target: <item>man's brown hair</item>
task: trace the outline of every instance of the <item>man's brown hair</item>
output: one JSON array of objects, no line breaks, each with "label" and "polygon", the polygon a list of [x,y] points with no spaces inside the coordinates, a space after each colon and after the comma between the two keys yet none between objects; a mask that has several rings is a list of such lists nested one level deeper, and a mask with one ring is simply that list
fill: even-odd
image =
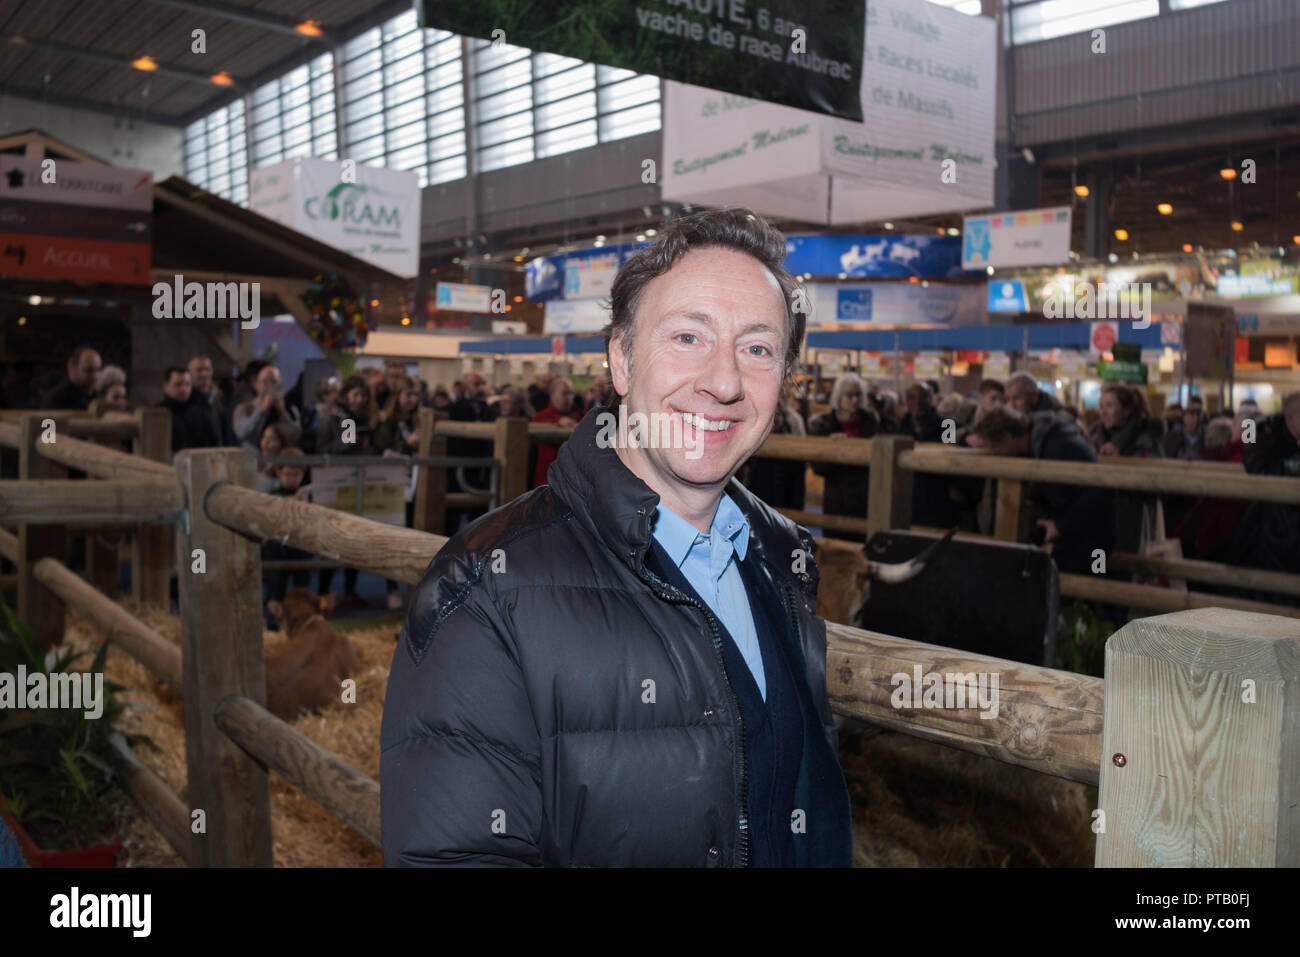
[{"label": "man's brown hair", "polygon": [[973,433],[990,443],[999,443],[1009,438],[1016,438],[1026,433],[1030,428],[1028,419],[1013,408],[1003,407],[988,411],[973,427]]}]

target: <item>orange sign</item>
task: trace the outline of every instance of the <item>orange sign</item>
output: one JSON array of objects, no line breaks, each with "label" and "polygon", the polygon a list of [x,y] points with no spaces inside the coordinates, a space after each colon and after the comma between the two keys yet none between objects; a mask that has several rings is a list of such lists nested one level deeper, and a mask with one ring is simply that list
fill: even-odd
[{"label": "orange sign", "polygon": [[150,283],[150,243],[133,243],[63,236],[11,233],[0,233],[0,274],[20,277],[80,280],[125,283]]}]

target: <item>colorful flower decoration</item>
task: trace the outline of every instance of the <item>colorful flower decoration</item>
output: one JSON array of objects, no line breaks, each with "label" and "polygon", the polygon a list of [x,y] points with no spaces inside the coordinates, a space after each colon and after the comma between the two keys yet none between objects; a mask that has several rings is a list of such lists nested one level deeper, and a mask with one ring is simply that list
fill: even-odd
[{"label": "colorful flower decoration", "polygon": [[376,324],[374,317],[367,317],[365,302],[350,284],[336,273],[317,275],[313,283],[302,297],[314,318],[309,333],[325,349],[364,347],[369,332]]}]

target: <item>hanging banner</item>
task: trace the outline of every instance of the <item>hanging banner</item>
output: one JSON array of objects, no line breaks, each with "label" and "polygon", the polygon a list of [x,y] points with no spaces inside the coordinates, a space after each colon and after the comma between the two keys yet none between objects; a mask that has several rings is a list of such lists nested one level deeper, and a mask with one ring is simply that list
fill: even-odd
[{"label": "hanging banner", "polygon": [[661,179],[664,199],[708,205],[744,205],[770,216],[833,224],[961,211],[992,205],[997,38],[993,19],[967,16],[922,0],[872,0],[867,4],[868,30],[861,81],[864,121],[857,123],[675,82],[665,83]]},{"label": "hanging banner", "polygon": [[565,276],[564,293],[566,299],[586,299],[603,297],[609,295],[615,277],[621,265],[621,259],[618,251],[582,257],[574,257],[565,261]]},{"label": "hanging banner", "polygon": [[1222,378],[1226,376],[1234,354],[1234,342],[1236,330],[1235,314],[1231,308],[1190,302],[1187,307],[1187,318],[1183,328],[1186,376],[1197,378],[1207,377]]},{"label": "hanging banner", "polygon": [[492,287],[485,285],[438,282],[436,288],[436,304],[438,309],[458,312],[489,313]]},{"label": "hanging banner", "polygon": [[647,243],[628,243],[614,246],[593,247],[548,257],[538,257],[527,264],[525,271],[525,297],[534,302],[546,302],[555,298],[578,299],[607,297],[619,268],[634,252]]},{"label": "hanging banner", "polygon": [[989,312],[1011,312],[1016,313],[1028,311],[1028,301],[1023,280],[989,280],[988,285],[988,303],[987,307]]},{"label": "hanging banner", "polygon": [[961,239],[957,237],[917,234],[885,233],[872,235],[854,234],[792,234],[787,236],[787,252],[784,268],[793,275],[834,276],[842,274],[849,278],[909,278],[914,276],[925,279],[954,278],[976,275],[961,269]]},{"label": "hanging banner", "polygon": [[150,284],[153,185],[150,171],[73,162],[61,159],[39,160],[11,154],[0,154],[0,275],[6,276],[142,284]]},{"label": "hanging banner", "polygon": [[963,218],[963,266],[967,269],[980,269],[990,266],[999,267],[1044,265],[1069,262],[1071,227],[1071,211],[1069,207],[1049,208]]},{"label": "hanging banner", "polygon": [[610,321],[610,314],[602,299],[578,299],[576,300],[553,300],[545,303],[543,333],[550,335],[562,335],[568,333],[600,333]]},{"label": "hanging banner", "polygon": [[298,158],[252,171],[249,181],[249,209],[404,278],[414,277],[418,271],[421,207],[419,180],[417,173],[360,165],[353,161]]},{"label": "hanging banner", "polygon": [[809,327],[832,322],[867,322],[897,325],[972,325],[987,322],[983,286],[951,284],[882,282],[869,284],[855,283],[810,283],[806,285],[811,308],[807,318]]},{"label": "hanging banner", "polygon": [[[646,0],[612,3],[607,0],[569,0],[560,12],[554,5],[506,2],[466,3],[461,0],[421,0],[417,5],[420,25],[505,44],[654,75],[857,121],[862,119],[860,92],[864,39],[864,9],[861,0],[721,0],[703,3],[686,0]],[[495,49],[480,55],[495,57]]]}]

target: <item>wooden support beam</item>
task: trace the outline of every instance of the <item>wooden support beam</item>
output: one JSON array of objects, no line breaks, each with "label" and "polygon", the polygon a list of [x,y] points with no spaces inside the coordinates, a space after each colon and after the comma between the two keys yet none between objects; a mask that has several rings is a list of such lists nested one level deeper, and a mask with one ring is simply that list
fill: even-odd
[{"label": "wooden support beam", "polygon": [[1113,568],[1168,576],[1181,579],[1295,596],[1300,596],[1300,575],[1289,573],[1189,559],[1165,559],[1125,553],[1113,553],[1108,557]]},{"label": "wooden support beam", "polygon": [[[71,520],[84,524],[116,524],[163,523],[171,521],[168,513],[178,511],[182,501],[180,491],[174,484],[160,482],[50,479],[34,480],[0,481],[0,512],[7,521],[62,527]],[[54,557],[63,558],[61,549]]]},{"label": "wooden support beam", "polygon": [[503,417],[495,420],[492,424],[494,428],[494,439],[493,456],[500,464],[498,476],[498,505],[504,505],[528,491],[529,479],[527,469],[529,453],[528,420],[521,417]]},{"label": "wooden support beam", "polygon": [[380,785],[247,697],[229,695],[218,704],[214,717],[217,726],[250,755],[278,773],[377,847],[382,847],[380,820]]},{"label": "wooden support beam", "polygon": [[[61,434],[54,443],[42,446],[39,452],[44,456],[69,468],[75,468],[98,478],[110,479],[174,481],[174,471],[169,464],[103,447],[92,442]],[[170,447],[170,433],[168,433],[168,447]],[[166,410],[150,410],[160,411],[167,415]]]},{"label": "wooden support beam", "polygon": [[783,508],[779,510],[782,514],[801,525],[831,531],[854,532],[866,535],[869,527],[869,519],[810,512]]},{"label": "wooden support beam", "polygon": [[998,540],[1019,543],[1022,529],[1023,482],[1017,479],[1001,478],[996,483],[995,523],[994,536]]},{"label": "wooden support beam", "polygon": [[1129,622],[1107,642],[1105,657],[1105,705],[1099,808],[1105,815],[1105,828],[1096,835],[1096,867],[1300,867],[1300,723],[1296,722],[1300,697],[1300,623],[1292,620],[1215,608],[1144,618]]},{"label": "wooden support beam", "polygon": [[117,776],[123,787],[135,800],[146,818],[188,864],[192,850],[189,811],[166,782],[140,762],[124,744],[118,750]]},{"label": "wooden support beam", "polygon": [[305,550],[315,555],[407,584],[418,584],[435,553],[446,543],[447,539],[411,529],[377,523],[352,514],[286,497],[274,497],[235,485],[222,485],[212,489],[205,500],[192,501],[190,512],[201,511],[213,521],[256,540],[273,539]]},{"label": "wooden support beam", "polygon": [[1120,581],[1106,577],[1061,573],[1060,578],[1060,594],[1065,597],[1077,598],[1158,612],[1170,612],[1200,608],[1216,607],[1283,617],[1300,618],[1300,608],[1191,591],[1184,591]]},{"label": "wooden support beam", "polygon": [[122,608],[118,604],[53,558],[44,558],[36,564],[35,577],[68,606],[75,609],[125,651],[148,668],[152,673],[178,693],[183,693],[181,652],[175,645]]},{"label": "wooden support beam", "polygon": [[[906,529],[910,526],[912,510],[912,475],[901,466],[901,457],[912,450],[914,441],[913,437],[881,434],[872,438],[868,499],[867,538],[879,532],[895,529]],[[835,440],[834,445],[848,444],[855,439]]]},{"label": "wooden support beam", "polygon": [[[42,558],[51,557],[61,561],[66,557],[67,543],[66,527],[62,523],[68,516],[67,509],[48,510],[47,499],[49,486],[54,485],[81,487],[92,483],[68,481],[66,468],[39,454],[44,439],[56,440],[66,420],[40,413],[24,416],[19,423],[19,480],[15,482],[0,482],[0,513],[7,521],[18,522],[17,572],[18,576],[17,614],[44,648],[63,642],[65,621],[64,606],[35,576],[35,566]],[[6,499],[5,489],[21,490],[24,507],[16,507]],[[34,516],[55,519],[51,521],[30,521]]]},{"label": "wooden support beam", "polygon": [[[413,524],[416,529],[442,535],[445,530],[446,496],[447,474],[446,469],[420,466],[417,481],[413,516]],[[434,427],[438,412],[430,408],[421,408],[419,412],[419,444],[417,448],[417,457],[442,457],[447,455],[446,439],[434,438]]]},{"label": "wooden support beam", "polygon": [[[219,730],[213,719],[217,704],[229,694],[243,695],[262,705],[265,700],[265,680],[260,552],[257,544],[209,519],[201,506],[210,489],[222,482],[252,485],[256,462],[249,453],[236,449],[185,450],[176,456],[176,471],[190,503],[190,533],[177,535],[189,808],[206,812],[206,833],[192,834],[190,859],[195,866],[271,866],[273,862],[268,772]],[[202,572],[195,572],[196,549],[203,560]]]},{"label": "wooden support beam", "polygon": [[0,555],[17,565],[19,552],[19,541],[17,536],[3,528],[0,528]]},{"label": "wooden support beam", "polygon": [[72,436],[83,439],[92,439],[100,441],[123,441],[133,439],[138,435],[139,425],[134,416],[125,419],[117,417],[128,413],[119,413],[99,419],[75,419],[68,421],[67,432]]},{"label": "wooden support beam", "polygon": [[[170,576],[174,544],[174,532],[170,526],[158,527],[141,526],[136,531],[132,545],[132,585],[133,597],[143,604],[159,605],[165,609],[170,607]],[[139,433],[134,442],[133,450],[136,455],[169,466],[172,462],[170,413],[164,408],[153,407],[138,409]]]},{"label": "wooden support beam", "polygon": [[[1102,746],[1103,682],[1097,678],[916,642],[827,622],[827,689],[832,711],[930,740],[1086,784],[1097,784]],[[914,682],[918,668],[921,675],[984,675],[997,677],[996,713],[984,718],[978,704],[967,708],[914,707],[912,695],[900,696],[905,706],[896,709],[893,699],[905,687],[896,674]]]}]

